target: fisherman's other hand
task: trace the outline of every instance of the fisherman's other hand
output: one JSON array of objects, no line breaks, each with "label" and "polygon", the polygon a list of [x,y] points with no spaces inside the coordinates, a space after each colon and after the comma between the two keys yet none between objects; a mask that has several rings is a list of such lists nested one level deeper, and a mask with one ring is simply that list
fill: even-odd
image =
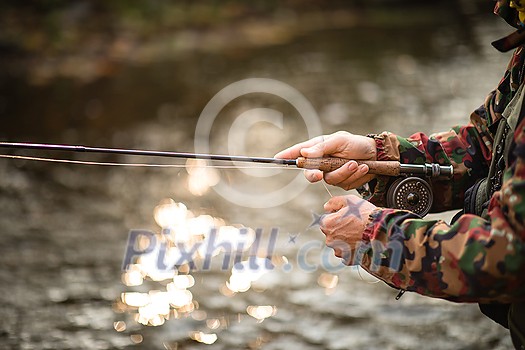
[{"label": "fisherman's other hand", "polygon": [[324,206],[325,212],[320,224],[320,228],[326,237],[326,245],[334,250],[335,256],[344,259],[345,264],[349,265],[352,254],[358,242],[362,241],[362,236],[370,214],[377,207],[364,199],[353,195],[346,196],[340,196],[331,198]]},{"label": "fisherman's other hand", "polygon": [[348,132],[340,131],[333,134],[320,136],[297,144],[286,149],[276,154],[274,158],[289,159],[295,159],[299,157],[316,158],[329,156],[343,158],[351,160],[340,168],[330,172],[323,173],[318,170],[305,170],[305,177],[312,183],[324,179],[326,183],[342,188],[346,190],[354,189],[370,181],[375,175],[368,174],[368,166],[364,165],[359,166],[355,160],[376,160],[376,148],[375,141],[368,137],[360,135],[355,135]]}]

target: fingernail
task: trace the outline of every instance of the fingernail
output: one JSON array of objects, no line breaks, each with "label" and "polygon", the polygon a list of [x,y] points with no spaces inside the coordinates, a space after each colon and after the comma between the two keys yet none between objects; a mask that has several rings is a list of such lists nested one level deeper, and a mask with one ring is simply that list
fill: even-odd
[{"label": "fingernail", "polygon": [[308,174],[308,180],[311,182],[315,182],[320,180],[320,176],[321,177],[323,176],[314,172]]},{"label": "fingernail", "polygon": [[348,169],[351,171],[355,171],[357,168],[357,163],[352,161],[350,163],[349,161]]},{"label": "fingernail", "polygon": [[300,152],[301,156],[306,157],[308,157],[309,150],[308,148],[304,148],[300,150]]},{"label": "fingernail", "polygon": [[363,173],[367,173],[368,171],[368,166],[364,164],[361,164],[359,167],[359,171]]}]

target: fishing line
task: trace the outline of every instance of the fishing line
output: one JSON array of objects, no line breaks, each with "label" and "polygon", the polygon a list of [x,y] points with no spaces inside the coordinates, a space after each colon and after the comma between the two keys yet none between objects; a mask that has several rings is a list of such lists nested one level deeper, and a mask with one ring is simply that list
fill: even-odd
[{"label": "fishing line", "polygon": [[333,198],[333,195],[332,194],[326,185],[327,184],[323,181],[321,181],[325,189],[331,198]]},{"label": "fishing line", "polygon": [[361,268],[362,269],[360,265],[356,265],[356,270],[359,276],[362,281],[368,284],[375,284],[380,282],[380,280],[376,278],[376,280],[374,281],[370,281],[363,278],[360,272]]},{"label": "fishing line", "polygon": [[162,164],[140,163],[107,162],[89,161],[73,160],[56,158],[38,157],[15,155],[4,155],[0,154],[0,158],[16,159],[34,161],[38,161],[56,163],[62,163],[82,165],[114,166],[131,167],[141,167],[164,168],[205,168],[228,169],[275,169],[298,170],[303,170],[299,168],[271,166],[252,166],[220,165],[194,164],[190,165],[178,164]]},{"label": "fishing line", "polygon": [[[163,164],[141,163],[108,162],[75,160],[56,158],[39,157],[16,155],[10,155],[0,154],[0,158],[9,159],[13,159],[44,162],[83,165],[132,167],[157,168],[204,168],[227,169],[275,169],[277,168],[291,170],[301,170],[303,169],[292,167],[264,166],[255,166],[219,165],[197,164],[188,165],[180,164]],[[368,281],[362,277],[360,271],[361,267],[357,266],[357,272],[361,280],[369,284],[374,284],[380,282],[380,280],[374,281]],[[334,197],[323,180],[322,182],[323,186],[330,197]]]}]

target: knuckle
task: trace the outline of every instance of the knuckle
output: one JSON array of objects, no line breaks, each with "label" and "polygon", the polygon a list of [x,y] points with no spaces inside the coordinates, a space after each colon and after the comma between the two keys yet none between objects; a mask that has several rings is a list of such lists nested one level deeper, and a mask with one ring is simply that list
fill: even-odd
[{"label": "knuckle", "polygon": [[326,220],[324,217],[323,219],[320,223],[320,228],[322,232],[326,235],[331,235],[333,230],[332,227],[333,227],[332,224],[331,219]]},{"label": "knuckle", "polygon": [[335,172],[328,173],[324,175],[324,178],[325,182],[331,185],[338,186],[343,182],[346,176],[345,175],[340,173],[341,172],[337,172],[333,171]]},{"label": "knuckle", "polygon": [[329,173],[325,173],[323,176],[324,180],[327,184],[334,185],[335,185],[334,177],[333,174]]},{"label": "knuckle", "polygon": [[337,200],[337,197],[331,197],[326,203],[325,205],[329,205],[330,206],[334,205],[336,200]]}]

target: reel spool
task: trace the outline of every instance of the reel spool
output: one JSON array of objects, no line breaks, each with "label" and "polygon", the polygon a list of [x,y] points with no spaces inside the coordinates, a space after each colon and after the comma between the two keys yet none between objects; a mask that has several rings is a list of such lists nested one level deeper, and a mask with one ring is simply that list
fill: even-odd
[{"label": "reel spool", "polygon": [[409,177],[402,177],[397,179],[392,183],[387,192],[387,207],[411,211],[421,216],[425,215],[430,211],[433,201],[433,194],[430,186],[428,182],[418,177],[411,176]]}]

